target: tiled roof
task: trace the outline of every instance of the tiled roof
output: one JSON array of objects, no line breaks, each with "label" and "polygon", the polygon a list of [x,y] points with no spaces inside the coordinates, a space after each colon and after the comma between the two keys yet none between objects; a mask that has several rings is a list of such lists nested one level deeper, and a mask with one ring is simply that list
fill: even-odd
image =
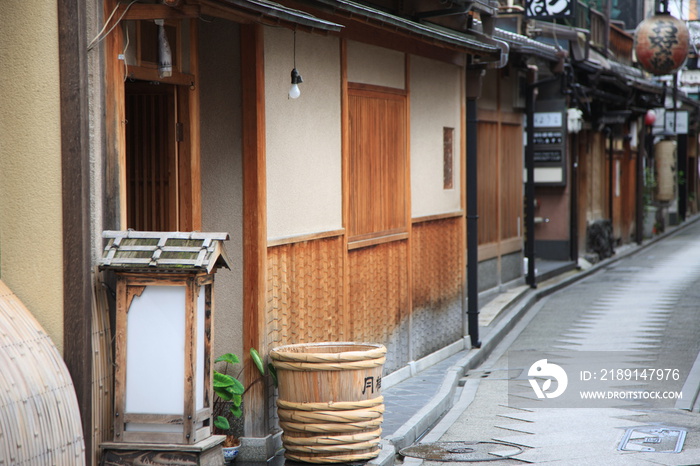
[{"label": "tiled roof", "polygon": [[216,267],[221,266],[231,268],[221,243],[229,238],[228,233],[174,232],[148,232],[127,230],[125,231],[103,231],[103,237],[108,240],[99,264],[103,268],[126,270],[136,270],[180,272],[205,271],[209,273]]}]

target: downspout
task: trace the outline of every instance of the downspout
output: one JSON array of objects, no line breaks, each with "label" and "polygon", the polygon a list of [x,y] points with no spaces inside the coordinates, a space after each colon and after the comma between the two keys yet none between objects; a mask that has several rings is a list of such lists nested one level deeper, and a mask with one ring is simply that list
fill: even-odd
[{"label": "downspout", "polygon": [[534,174],[534,107],[535,93],[537,86],[537,67],[533,65],[528,65],[528,82],[526,90],[526,146],[525,151],[526,181],[525,192],[526,210],[525,214],[526,228],[525,255],[528,260],[528,269],[526,279],[526,283],[532,288],[536,288],[535,256],[534,249],[535,233],[534,235],[535,224],[534,220],[535,208],[534,195],[535,197]]},{"label": "downspout", "polygon": [[609,178],[608,189],[608,208],[610,219],[611,228],[614,230],[614,216],[613,212],[614,208],[614,160],[614,133],[611,127],[608,126],[607,128],[609,158],[608,163],[608,174]]},{"label": "downspout", "polygon": [[[678,177],[677,181],[678,189],[678,219],[679,223],[685,221],[686,217],[687,203],[687,197],[686,182],[688,178],[687,169],[687,143],[688,139],[687,132],[683,134],[678,134],[677,128],[678,116],[678,71],[673,75],[673,95],[674,117],[674,131],[677,139],[676,162],[677,167],[676,172]],[[684,179],[679,178],[682,172]]]},{"label": "downspout", "polygon": [[636,205],[635,228],[635,242],[639,245],[641,245],[643,241],[644,215],[644,204],[643,200],[644,192],[644,160],[650,154],[651,130],[651,125],[646,125],[646,121],[645,124],[643,140],[644,141],[643,150],[637,150],[636,177]]},{"label": "downspout", "polygon": [[[492,38],[495,28],[495,18],[490,15],[483,15],[481,20],[483,33],[471,30],[482,41],[499,47],[501,51],[498,61],[479,65],[467,69],[466,78],[466,100],[467,126],[466,130],[467,144],[466,151],[467,235],[467,320],[471,346],[475,348],[480,348],[478,315],[479,311],[478,286],[478,215],[477,132],[477,100],[481,93],[482,81],[486,68],[501,68],[507,65],[509,49],[508,43]],[[470,82],[475,83],[470,88]]]},{"label": "downspout", "polygon": [[578,263],[579,255],[578,243],[579,239],[578,230],[579,227],[578,222],[578,161],[579,153],[578,149],[579,139],[578,133],[573,133],[571,140],[571,174],[570,187],[571,191],[570,200],[570,210],[571,214],[570,223],[570,257],[573,262]]},{"label": "downspout", "polygon": [[[466,168],[467,216],[467,298],[468,308],[467,312],[468,330],[472,347],[480,348],[478,317],[479,313],[478,286],[478,210],[477,201],[478,197],[477,182],[478,178],[477,171],[477,100],[480,94],[482,85],[482,79],[485,71],[481,69],[467,70],[467,98],[466,102],[467,124]],[[470,87],[469,83],[475,83]]]},{"label": "downspout", "polygon": [[688,138],[688,134],[677,134],[677,174],[683,174],[683,178],[678,180],[678,206],[679,222],[683,222],[686,220],[687,212],[687,183],[688,177],[687,158]]}]

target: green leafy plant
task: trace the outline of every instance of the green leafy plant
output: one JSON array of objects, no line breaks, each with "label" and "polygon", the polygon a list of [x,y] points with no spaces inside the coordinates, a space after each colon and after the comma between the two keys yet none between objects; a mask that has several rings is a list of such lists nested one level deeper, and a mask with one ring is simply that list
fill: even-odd
[{"label": "green leafy plant", "polygon": [[[262,380],[266,374],[265,366],[261,357],[256,349],[251,348],[250,352],[251,358],[259,372],[261,376],[252,382],[247,388],[242,384],[238,378],[243,369],[240,368],[236,377],[227,373],[231,367],[241,363],[240,359],[234,353],[227,353],[217,358],[214,363],[223,362],[227,363],[223,372],[213,370],[213,387],[215,395],[222,401],[231,403],[227,414],[235,418],[240,418],[242,415],[241,405],[245,394],[252,385]],[[214,420],[214,426],[221,431],[228,431],[231,427],[230,422],[230,418],[225,416],[217,416]],[[277,386],[277,378],[275,370],[272,364],[268,364],[267,368],[275,386]]]}]

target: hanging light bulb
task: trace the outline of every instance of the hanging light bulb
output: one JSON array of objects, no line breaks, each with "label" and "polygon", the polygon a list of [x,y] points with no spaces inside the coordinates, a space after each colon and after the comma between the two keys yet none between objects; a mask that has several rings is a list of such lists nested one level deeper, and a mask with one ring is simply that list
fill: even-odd
[{"label": "hanging light bulb", "polygon": [[291,86],[289,92],[289,98],[294,99],[298,98],[300,95],[300,90],[298,84],[302,83],[303,81],[301,76],[295,67],[291,72]]}]

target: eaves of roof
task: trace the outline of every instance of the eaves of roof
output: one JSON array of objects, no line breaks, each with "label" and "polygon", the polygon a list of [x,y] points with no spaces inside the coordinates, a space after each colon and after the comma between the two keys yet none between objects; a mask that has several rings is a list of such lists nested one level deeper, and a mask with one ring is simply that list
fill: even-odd
[{"label": "eaves of roof", "polygon": [[313,29],[331,32],[339,32],[343,27],[343,25],[322,19],[303,11],[287,7],[278,3],[267,0],[219,0],[219,4],[235,7],[254,14],[267,18],[295,24]]},{"label": "eaves of roof", "polygon": [[496,60],[500,59],[501,48],[484,42],[468,34],[422,22],[418,22],[398,16],[358,3],[348,0],[313,0],[312,3],[322,5],[336,13],[341,13],[349,17],[361,19],[368,22],[373,23],[386,29],[391,29],[449,46],[449,47],[462,52],[490,56]]},{"label": "eaves of roof", "polygon": [[559,58],[557,54],[558,52],[557,48],[553,46],[536,41],[525,36],[501,29],[496,28],[494,32],[494,37],[503,40],[509,44],[513,52],[527,55],[531,55],[551,61],[557,61]]}]

